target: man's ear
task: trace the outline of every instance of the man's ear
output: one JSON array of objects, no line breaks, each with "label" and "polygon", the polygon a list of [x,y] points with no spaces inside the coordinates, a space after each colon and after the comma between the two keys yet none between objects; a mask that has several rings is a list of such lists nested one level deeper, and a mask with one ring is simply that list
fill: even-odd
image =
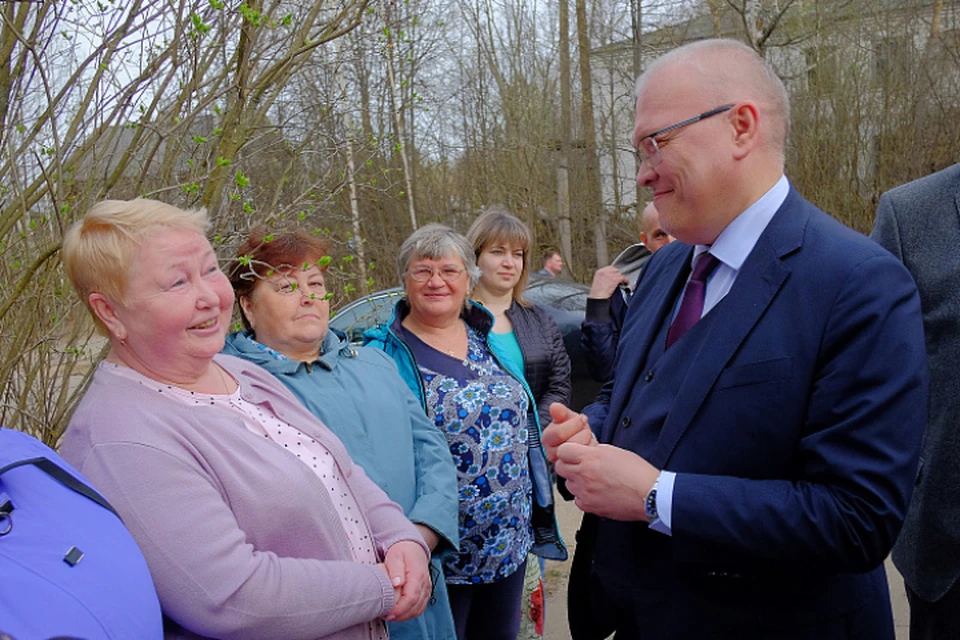
[{"label": "man's ear", "polygon": [[758,140],[758,131],[760,114],[758,106],[750,100],[735,105],[730,120],[734,128],[734,142],[736,146],[734,157],[739,160],[745,157],[756,147]]},{"label": "man's ear", "polygon": [[95,292],[88,295],[88,302],[93,312],[97,317],[106,327],[111,335],[122,341],[126,339],[127,335],[126,327],[122,323],[117,314],[116,307],[107,297],[100,293]]}]

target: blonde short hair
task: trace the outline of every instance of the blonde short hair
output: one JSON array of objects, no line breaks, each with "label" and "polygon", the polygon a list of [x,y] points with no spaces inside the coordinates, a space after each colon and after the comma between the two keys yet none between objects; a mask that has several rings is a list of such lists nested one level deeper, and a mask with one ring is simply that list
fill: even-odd
[{"label": "blonde short hair", "polygon": [[137,249],[158,228],[184,229],[206,234],[209,224],[205,209],[184,210],[159,201],[138,198],[129,201],[107,200],[95,204],[84,217],[73,224],[64,238],[61,255],[66,274],[78,295],[93,316],[99,330],[106,335],[106,328],[90,307],[89,297],[92,292],[100,293],[112,301],[123,304],[128,275]]}]

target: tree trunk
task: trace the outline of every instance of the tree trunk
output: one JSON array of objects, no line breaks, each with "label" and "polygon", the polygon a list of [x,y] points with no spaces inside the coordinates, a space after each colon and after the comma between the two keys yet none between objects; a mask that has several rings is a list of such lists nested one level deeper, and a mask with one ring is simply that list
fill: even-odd
[{"label": "tree trunk", "polygon": [[560,145],[557,168],[558,196],[558,214],[561,251],[569,272],[574,268],[572,249],[569,186],[569,159],[571,143],[571,81],[569,31],[569,9],[567,0],[559,0],[559,40],[560,58],[559,63],[561,98],[561,121]]},{"label": "tree trunk", "polygon": [[721,0],[708,0],[709,8],[712,20],[713,30],[713,37],[718,38],[722,37],[721,32],[721,27],[720,18],[721,20],[720,8]]},{"label": "tree trunk", "polygon": [[586,205],[595,216],[595,235],[596,265],[600,267],[609,264],[605,225],[605,213],[601,199],[599,170],[597,153],[590,59],[590,48],[589,33],[586,16],[586,7],[585,0],[576,0],[577,27],[582,94],[582,125],[585,144],[584,148],[586,171]]},{"label": "tree trunk", "polygon": [[354,124],[349,109],[349,104],[343,70],[342,50],[338,47],[338,62],[336,74],[344,105],[343,112],[343,125],[345,136],[344,142],[347,162],[347,170],[346,175],[349,191],[352,227],[352,247],[357,257],[361,282],[361,289],[365,294],[370,292],[367,283],[366,262],[361,233],[360,217],[356,179],[355,162],[352,143],[353,139]]},{"label": "tree trunk", "polygon": [[365,45],[361,38],[354,40],[354,66],[357,86],[359,91],[361,115],[361,123],[363,138],[363,147],[373,148],[373,127],[371,115],[369,77],[370,71],[367,63]]},{"label": "tree trunk", "polygon": [[385,53],[387,65],[389,102],[393,114],[396,134],[394,147],[399,153],[402,161],[405,189],[405,194],[408,205],[412,230],[416,230],[418,226],[414,202],[413,188],[407,150],[404,144],[404,136],[403,119],[401,111],[402,105],[398,104],[394,57],[394,40],[390,15],[392,0],[382,3],[386,40]]},{"label": "tree trunk", "polygon": [[745,30],[750,46],[754,48],[758,53],[763,54],[762,40],[763,36],[761,17],[760,12],[761,8],[761,4],[760,0],[745,0],[744,5],[743,19]]},{"label": "tree trunk", "polygon": [[[933,16],[931,21],[930,40],[933,41],[940,36],[943,7],[943,0],[939,0],[933,4]],[[926,50],[930,50],[929,43]]]},{"label": "tree trunk", "polygon": [[[642,61],[642,52],[641,48],[642,42],[642,0],[631,0],[633,53],[633,77],[635,81],[639,77],[643,70]],[[638,222],[642,211],[641,202],[645,200],[647,190],[635,181],[635,212]],[[639,174],[640,167],[635,154],[634,159],[634,178]]]}]

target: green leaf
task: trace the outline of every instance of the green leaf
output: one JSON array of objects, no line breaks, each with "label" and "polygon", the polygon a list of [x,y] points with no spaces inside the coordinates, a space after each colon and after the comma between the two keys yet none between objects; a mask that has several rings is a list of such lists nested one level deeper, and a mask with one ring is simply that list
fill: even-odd
[{"label": "green leaf", "polygon": [[259,11],[257,11],[244,2],[240,5],[239,10],[240,13],[245,20],[256,26],[261,26],[263,23],[263,17]]},{"label": "green leaf", "polygon": [[218,166],[224,167],[229,166],[232,162],[231,160],[222,156],[221,156],[217,158],[216,162]]},{"label": "green leaf", "polygon": [[236,173],[235,178],[236,183],[240,188],[244,188],[249,184],[250,180],[242,171],[238,169]]},{"label": "green leaf", "polygon": [[321,268],[327,267],[332,261],[331,256],[327,255],[317,260],[317,266]]},{"label": "green leaf", "polygon": [[192,139],[195,143],[199,145],[208,142],[208,140],[206,137],[198,135],[194,135]]},{"label": "green leaf", "polygon": [[195,13],[191,13],[191,20],[194,28],[198,34],[202,36],[206,34],[210,31],[212,27],[204,22],[200,16]]}]

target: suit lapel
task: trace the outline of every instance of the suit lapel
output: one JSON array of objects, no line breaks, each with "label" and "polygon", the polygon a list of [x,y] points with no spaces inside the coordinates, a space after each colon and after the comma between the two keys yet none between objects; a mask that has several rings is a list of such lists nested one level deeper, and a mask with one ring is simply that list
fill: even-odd
[{"label": "suit lapel", "polygon": [[635,294],[637,304],[630,305],[621,331],[619,345],[630,345],[626,350],[618,349],[614,386],[611,396],[611,405],[601,436],[601,442],[610,442],[615,426],[635,384],[654,340],[689,274],[693,248],[689,246],[669,254],[661,269],[651,272],[645,269],[644,280]]},{"label": "suit lapel", "polygon": [[810,215],[803,208],[796,206],[797,201],[803,202],[792,189],[790,194],[773,219],[742,266],[732,289],[722,301],[710,312],[719,314],[711,324],[708,333],[699,344],[697,352],[688,355],[694,360],[681,385],[649,461],[660,469],[667,463],[682,436],[692,422],[717,379],[774,299],[789,276],[790,271],[781,258],[802,246],[803,230]]}]

